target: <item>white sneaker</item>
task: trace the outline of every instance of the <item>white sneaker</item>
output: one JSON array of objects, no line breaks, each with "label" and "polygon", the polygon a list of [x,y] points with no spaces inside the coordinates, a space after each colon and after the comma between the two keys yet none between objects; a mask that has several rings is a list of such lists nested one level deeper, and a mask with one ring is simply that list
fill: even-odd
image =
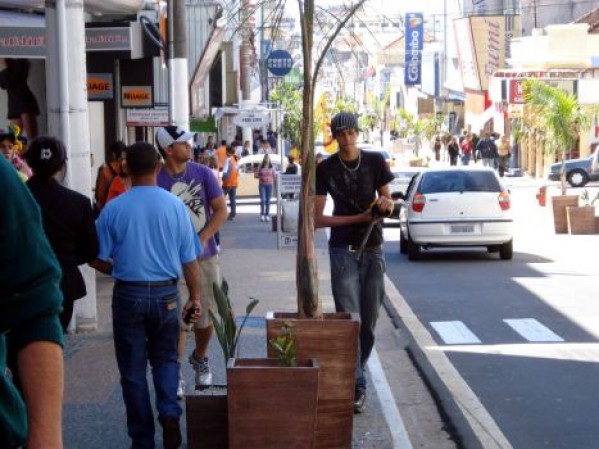
[{"label": "white sneaker", "polygon": [[205,357],[201,360],[197,360],[194,355],[195,351],[190,354],[189,358],[189,362],[192,366],[195,372],[195,379],[196,389],[201,389],[208,388],[212,383],[212,374],[210,368],[209,361],[207,357]]},{"label": "white sneaker", "polygon": [[265,222],[266,221],[265,216],[261,215],[260,220],[261,222]]},{"label": "white sneaker", "polygon": [[268,222],[272,221],[271,220],[270,216],[268,215],[265,216],[265,221]]},{"label": "white sneaker", "polygon": [[178,400],[182,400],[185,394],[185,382],[183,379],[179,379],[178,383],[177,394],[177,398]]}]

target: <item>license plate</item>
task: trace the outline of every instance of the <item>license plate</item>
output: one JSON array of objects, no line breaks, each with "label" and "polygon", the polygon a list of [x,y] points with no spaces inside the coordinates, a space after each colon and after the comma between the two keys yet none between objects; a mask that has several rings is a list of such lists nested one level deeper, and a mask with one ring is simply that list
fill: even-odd
[{"label": "license plate", "polygon": [[475,227],[474,229],[474,225],[451,225],[450,228],[450,232],[453,233],[474,233]]}]

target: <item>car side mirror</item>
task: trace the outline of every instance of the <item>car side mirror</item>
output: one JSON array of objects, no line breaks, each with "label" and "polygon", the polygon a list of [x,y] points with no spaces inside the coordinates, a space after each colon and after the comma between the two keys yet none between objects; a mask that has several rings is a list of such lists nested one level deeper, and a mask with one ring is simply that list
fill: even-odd
[{"label": "car side mirror", "polygon": [[398,192],[392,192],[391,194],[391,198],[394,200],[405,200],[406,198],[405,194],[401,192],[397,191]]}]

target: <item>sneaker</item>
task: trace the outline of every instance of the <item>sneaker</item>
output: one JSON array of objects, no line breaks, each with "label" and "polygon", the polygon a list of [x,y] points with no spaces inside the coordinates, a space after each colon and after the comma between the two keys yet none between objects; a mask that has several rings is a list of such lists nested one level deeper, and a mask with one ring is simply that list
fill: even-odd
[{"label": "sneaker", "polygon": [[265,221],[268,222],[272,221],[271,220],[270,216],[268,215],[265,216]]},{"label": "sneaker", "polygon": [[364,412],[366,404],[365,405],[366,399],[366,390],[363,388],[356,388],[355,392],[354,401],[354,414],[359,414]]},{"label": "sneaker", "polygon": [[265,216],[262,215],[260,218],[261,223],[262,222],[263,222],[267,221],[265,220]]},{"label": "sneaker", "polygon": [[161,422],[163,429],[163,441],[164,449],[178,449],[182,443],[182,439],[180,430],[179,419],[178,417],[164,417]]},{"label": "sneaker", "polygon": [[177,394],[177,398],[178,400],[182,400],[185,394],[185,382],[183,379],[179,379],[178,383]]},{"label": "sneaker", "polygon": [[201,360],[197,360],[195,357],[195,350],[189,357],[189,362],[192,366],[195,372],[195,379],[196,389],[204,389],[209,387],[212,383],[212,374],[210,368],[209,361],[207,357],[205,357]]}]

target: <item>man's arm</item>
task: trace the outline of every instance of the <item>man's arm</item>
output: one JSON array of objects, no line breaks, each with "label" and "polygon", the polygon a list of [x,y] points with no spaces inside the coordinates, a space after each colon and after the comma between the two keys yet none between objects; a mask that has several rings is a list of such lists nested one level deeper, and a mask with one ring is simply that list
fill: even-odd
[{"label": "man's arm", "polygon": [[91,267],[104,274],[111,275],[113,267],[113,264],[110,262],[102,260],[101,260],[97,258],[87,264]]},{"label": "man's arm", "polygon": [[225,197],[221,194],[220,196],[213,198],[210,202],[210,206],[213,212],[209,221],[199,234],[200,240],[203,248],[205,248],[207,242],[221,227],[227,218],[227,207]]},{"label": "man's arm", "polygon": [[27,444],[27,449],[62,449],[62,403],[64,383],[63,351],[59,344],[47,341],[37,341],[28,344],[18,352],[18,363],[19,375],[22,383],[24,398],[27,405],[29,428]]},{"label": "man's arm", "polygon": [[202,312],[200,300],[200,272],[197,259],[183,265],[183,273],[189,293],[189,299],[181,311],[184,317],[188,309],[194,307],[198,310],[192,317],[191,322],[196,322]]}]

